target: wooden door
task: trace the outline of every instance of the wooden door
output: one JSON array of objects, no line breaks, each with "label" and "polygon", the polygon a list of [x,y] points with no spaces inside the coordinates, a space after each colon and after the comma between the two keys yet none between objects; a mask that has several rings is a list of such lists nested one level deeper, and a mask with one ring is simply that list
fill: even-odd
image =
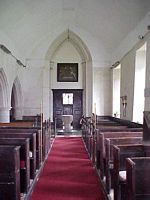
[{"label": "wooden door", "polygon": [[[58,128],[62,128],[63,124],[62,123],[62,115],[73,115],[73,121],[72,126],[73,124],[73,129],[79,129],[80,127],[80,119],[83,113],[83,104],[82,106],[83,98],[83,90],[79,89],[75,90],[68,89],[62,90],[64,89],[53,89],[53,116],[57,123],[56,122],[56,127]],[[69,98],[69,94],[73,94],[73,102],[71,103],[64,103],[63,100],[63,94],[68,94],[68,98]]]}]

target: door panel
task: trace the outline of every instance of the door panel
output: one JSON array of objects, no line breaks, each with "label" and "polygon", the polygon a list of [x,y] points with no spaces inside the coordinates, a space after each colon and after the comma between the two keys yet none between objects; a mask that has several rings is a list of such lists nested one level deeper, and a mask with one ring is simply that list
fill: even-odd
[{"label": "door panel", "polygon": [[61,128],[62,126],[62,121],[63,109],[62,102],[61,93],[57,92],[53,92],[53,117],[54,119],[52,120],[56,120],[57,128]]},{"label": "door panel", "polygon": [[[70,90],[64,89],[66,90],[57,89],[55,90],[54,88],[53,93],[53,117],[56,118],[56,123],[57,121],[56,127],[58,128],[62,128],[62,115],[73,115],[73,128],[75,129],[79,129],[80,127],[80,119],[83,113],[83,104],[82,106],[83,99],[82,101],[83,95],[83,90]],[[73,105],[67,104],[63,105],[62,96],[63,93],[73,93]]]},{"label": "door panel", "polygon": [[73,115],[73,105],[63,105],[63,115]]},{"label": "door panel", "polygon": [[74,95],[73,110],[73,119],[74,117],[73,123],[73,127],[76,127],[78,130],[80,127],[80,120],[83,112],[82,109],[83,111],[82,106],[82,92],[80,91],[74,91]]}]

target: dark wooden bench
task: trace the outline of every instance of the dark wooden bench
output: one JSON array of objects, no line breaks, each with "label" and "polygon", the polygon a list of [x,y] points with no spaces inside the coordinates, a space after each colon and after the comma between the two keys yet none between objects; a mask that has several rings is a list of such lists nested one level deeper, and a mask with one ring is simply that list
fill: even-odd
[{"label": "dark wooden bench", "polygon": [[20,165],[19,160],[20,160],[19,151],[20,147],[18,146],[6,146],[0,145],[0,199],[3,200],[20,200],[20,168],[19,170]]},{"label": "dark wooden bench", "polygon": [[99,156],[100,156],[99,153],[99,148],[97,144],[99,144],[99,133],[112,132],[139,132],[143,129],[139,128],[129,128],[119,127],[113,126],[115,127],[111,128],[109,126],[104,128],[102,129],[103,130],[99,129],[94,130],[96,131],[90,132],[90,130],[86,137],[86,141],[85,143],[91,159],[93,163],[93,164],[97,166],[97,169],[99,169],[99,163],[100,165]]},{"label": "dark wooden bench", "polygon": [[138,145],[123,145],[113,146],[113,164],[114,162],[113,175],[114,191],[114,200],[125,200],[126,198],[126,177],[126,162],[125,164],[126,158],[135,157],[149,157],[150,155],[150,146],[140,145],[140,144]]},{"label": "dark wooden bench", "polygon": [[119,123],[120,125],[124,125],[130,128],[143,128],[143,125],[135,122],[132,122],[132,121],[119,118],[110,116],[96,116],[97,121],[109,121]]},{"label": "dark wooden bench", "polygon": [[36,174],[36,134],[34,133],[17,133],[5,132],[1,133],[3,132],[0,133],[0,138],[28,138],[30,139],[30,143],[29,147],[30,151],[30,178],[33,179],[35,178]]},{"label": "dark wooden bench", "polygon": [[21,138],[17,139],[19,138],[0,138],[0,145],[14,145],[22,147],[20,149],[20,189],[21,193],[27,193],[30,186],[30,169],[29,152],[29,139]]},{"label": "dark wooden bench", "polygon": [[113,183],[111,181],[111,176],[113,168],[113,147],[114,145],[118,145],[135,144],[142,144],[143,138],[141,137],[119,137],[117,138],[106,138],[104,143],[105,147],[105,158],[106,164],[105,168],[106,182],[106,189],[107,193],[109,193],[111,188],[111,184],[113,188]]},{"label": "dark wooden bench", "polygon": [[126,200],[149,200],[150,198],[150,161],[150,157],[145,158],[143,157],[139,157],[137,158],[127,158],[126,161],[126,167],[127,179],[126,196]]},{"label": "dark wooden bench", "polygon": [[[123,120],[115,121],[115,118],[108,116],[95,116],[93,120],[93,116],[91,117],[84,117],[83,123],[82,126],[82,136],[86,147],[90,157],[93,162],[93,164],[97,166],[98,170],[99,168],[99,160],[98,161],[96,160],[100,158],[97,155],[98,152],[99,154],[99,149],[97,152],[98,134],[98,133],[105,132],[115,132],[130,131],[128,132],[135,131],[133,132],[139,131],[137,132],[141,131],[142,132],[143,130],[141,126],[135,123],[126,121],[127,120]],[[118,120],[117,118],[116,120]],[[123,121],[123,123],[121,122]]]},{"label": "dark wooden bench", "polygon": [[[21,126],[22,122],[15,122],[11,123],[6,123],[6,126],[0,126],[0,130],[7,129],[13,130],[14,129],[19,132],[32,132],[36,133],[36,144],[37,164],[37,169],[39,169],[41,165],[48,153],[51,145],[50,142],[50,136],[51,138],[50,131],[50,127],[48,122],[43,123],[42,129],[41,127],[39,127]],[[13,125],[13,126],[10,125],[14,124]]]},{"label": "dark wooden bench", "polygon": [[28,127],[26,126],[30,127],[33,127],[33,123],[32,122],[20,121],[15,121],[17,122],[4,123],[0,123],[0,126],[3,126],[1,127],[6,126],[4,127],[8,126],[7,127],[9,126],[14,127],[18,126],[19,127]]},{"label": "dark wooden bench", "polygon": [[97,161],[97,168],[100,169],[100,174],[102,179],[104,178],[105,170],[104,171],[105,165],[105,147],[104,142],[106,138],[110,138],[123,137],[142,137],[143,133],[144,132],[134,132],[130,131],[132,132],[126,131],[127,132],[123,131],[119,132],[118,131],[116,132],[110,131],[112,132],[102,132],[104,133],[99,132],[97,142],[96,159],[97,159],[96,163]]},{"label": "dark wooden bench", "polygon": [[125,126],[115,125],[114,122],[112,126],[111,122],[109,125],[108,123],[105,125],[97,125],[96,123],[96,129],[92,126],[93,125],[89,126],[89,129],[86,134],[86,139],[85,143],[90,156],[92,161],[93,161],[93,164],[95,164],[96,159],[95,155],[96,151],[97,136],[97,132],[115,131],[120,131],[125,130],[128,128]]},{"label": "dark wooden bench", "polygon": [[[122,125],[118,123],[111,121],[99,121],[97,122],[96,123],[96,127],[99,128],[107,126],[107,127],[111,126],[109,127],[118,126],[116,127],[121,126],[122,128]],[[126,127],[126,126],[125,125],[125,127]]]},{"label": "dark wooden bench", "polygon": [[34,128],[26,127],[0,127],[0,133],[4,133],[2,132],[9,133],[14,133],[12,134],[17,133],[23,134],[26,133],[35,133],[36,135],[36,168],[39,169],[41,165],[42,161],[42,140],[41,131],[36,128],[32,127]]}]

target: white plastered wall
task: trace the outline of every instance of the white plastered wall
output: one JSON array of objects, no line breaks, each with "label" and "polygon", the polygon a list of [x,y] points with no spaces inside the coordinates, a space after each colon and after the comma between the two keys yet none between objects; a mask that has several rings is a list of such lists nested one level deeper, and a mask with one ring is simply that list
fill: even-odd
[{"label": "white plastered wall", "polygon": [[145,91],[145,108],[144,110],[146,111],[150,111],[150,75],[149,77],[150,73],[150,34],[148,34],[146,38],[147,45],[146,56],[146,76]]},{"label": "white plastered wall", "polygon": [[120,105],[120,118],[131,120],[132,120],[133,107],[133,103],[134,87],[134,81],[135,63],[135,51],[131,50],[122,60],[121,63],[121,75],[120,92],[120,96],[127,96],[127,102],[126,113],[124,117],[123,114],[123,107],[121,103]]},{"label": "white plastered wall", "polygon": [[[91,115],[92,111],[93,88],[92,65],[92,61],[91,56],[88,50],[88,49],[84,43],[76,34],[69,30],[69,42],[68,39],[68,31],[63,32],[58,38],[56,38],[50,46],[47,52],[46,56],[46,60],[50,60],[50,67],[49,65],[50,73],[50,85],[49,89],[50,97],[50,115],[52,119],[53,108],[52,101],[53,103],[53,98],[51,89],[83,89],[83,113],[87,116]],[[55,80],[57,80],[57,72],[56,68],[57,66],[57,62],[78,62],[79,64],[79,80],[78,82],[70,83],[59,83]]]},{"label": "white plastered wall", "polygon": [[[51,77],[50,75],[51,81],[51,88],[54,89],[83,89],[82,80],[82,60],[79,54],[73,45],[70,41],[66,40],[56,51],[52,59],[53,65],[53,66],[51,69]],[[78,63],[78,82],[57,82],[57,63]]]},{"label": "white plastered wall", "polygon": [[112,111],[111,98],[112,100],[111,76],[111,72],[109,68],[103,69],[105,68],[94,68],[93,71],[93,81],[94,79],[93,88],[93,112],[95,112],[95,106],[96,108],[96,114],[99,115],[111,115]]},{"label": "white plastered wall", "polygon": [[[11,95],[13,84],[17,76],[18,83],[20,86],[20,90],[19,94],[17,93],[18,91],[16,87],[16,95],[22,94],[20,99],[22,101],[18,101],[17,104],[18,108],[21,109],[22,109],[23,102],[20,102],[23,101],[23,97],[21,89],[23,84],[22,79],[22,71],[24,71],[24,69],[16,63],[16,60],[9,54],[7,54],[1,50],[0,51],[0,63],[1,75],[3,76],[3,80],[1,83],[1,96],[3,96],[3,101],[0,106],[0,122],[9,122],[10,120],[11,99]],[[20,100],[18,95],[18,99],[16,96],[16,99]]]},{"label": "white plastered wall", "polygon": [[42,104],[43,80],[44,75],[43,74],[43,65],[41,66],[42,63],[36,60],[28,60],[27,65],[27,67],[24,73],[23,80],[24,101],[24,115],[36,115],[41,113],[43,108],[42,109]]},{"label": "white plastered wall", "polygon": [[133,109],[134,91],[134,84],[135,68],[135,64],[136,52],[140,47],[144,45],[145,41],[147,43],[146,60],[146,76],[145,95],[145,106],[144,110],[150,110],[150,80],[149,76],[150,72],[150,35],[148,32],[144,38],[144,39],[139,41],[131,50],[121,59],[121,92],[120,96],[122,96],[127,95],[127,99],[126,116],[123,116],[123,108],[122,104],[120,105],[121,109],[121,116],[119,117],[132,121],[133,117]]}]

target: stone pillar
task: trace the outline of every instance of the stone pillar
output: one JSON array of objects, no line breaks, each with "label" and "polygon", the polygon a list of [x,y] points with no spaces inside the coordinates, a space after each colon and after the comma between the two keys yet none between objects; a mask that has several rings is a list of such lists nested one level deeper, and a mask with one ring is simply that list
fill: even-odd
[{"label": "stone pillar", "polygon": [[15,108],[15,112],[14,115],[16,116],[14,116],[16,120],[22,120],[22,115],[23,111],[22,108],[18,107]]},{"label": "stone pillar", "polygon": [[148,34],[147,43],[146,58],[146,78],[145,89],[144,93],[145,91],[145,106],[144,110],[146,111],[150,111],[150,80],[149,76],[150,72],[150,56],[149,58],[150,52],[150,37]]},{"label": "stone pillar", "polygon": [[2,108],[1,106],[0,111],[0,122],[2,123],[6,123],[10,122],[10,108],[6,107],[4,107]]}]

